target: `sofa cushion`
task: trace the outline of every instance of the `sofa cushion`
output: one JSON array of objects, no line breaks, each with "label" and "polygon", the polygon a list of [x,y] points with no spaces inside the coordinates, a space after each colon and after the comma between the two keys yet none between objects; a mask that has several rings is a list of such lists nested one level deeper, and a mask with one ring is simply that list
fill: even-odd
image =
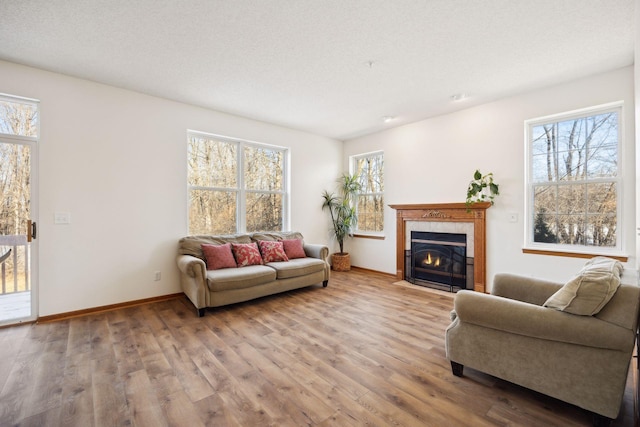
[{"label": "sofa cushion", "polygon": [[280,241],[258,241],[258,244],[264,263],[273,262],[283,262],[289,260],[285,252],[283,243]]},{"label": "sofa cushion", "polygon": [[226,243],[221,245],[202,244],[202,249],[207,267],[208,270],[215,270],[223,268],[236,268],[237,266],[235,259],[232,252],[230,243]]},{"label": "sofa cushion", "polygon": [[284,248],[285,252],[289,259],[302,258],[307,257],[303,247],[303,243],[302,239],[284,239],[282,241]]},{"label": "sofa cushion", "polygon": [[264,284],[276,280],[276,271],[272,268],[261,265],[253,265],[242,268],[234,268],[214,270],[207,271],[207,283],[209,288],[212,292],[247,288]]},{"label": "sofa cushion", "polygon": [[235,234],[233,235],[195,235],[184,237],[179,240],[179,244],[178,253],[181,255],[189,255],[194,256],[206,261],[201,246],[203,244],[221,245],[227,243],[250,243],[252,238],[247,234]]},{"label": "sofa cushion", "polygon": [[259,265],[263,264],[262,258],[256,243],[253,242],[244,244],[232,243],[232,251],[236,261],[238,267],[243,267],[253,265]]},{"label": "sofa cushion", "polygon": [[596,257],[589,260],[580,272],[555,293],[545,302],[543,306],[570,313],[580,315],[595,315],[605,306],[614,295],[620,284],[620,276],[624,267],[619,261],[604,257]]},{"label": "sofa cushion", "polygon": [[301,258],[289,260],[288,262],[271,262],[266,265],[272,267],[277,273],[277,279],[283,279],[297,277],[314,273],[318,271],[323,271],[325,264],[322,260],[306,257],[308,258]]},{"label": "sofa cushion", "polygon": [[279,241],[285,239],[302,239],[303,237],[300,232],[293,231],[291,232],[258,232],[250,234],[253,241],[265,240],[263,241]]}]

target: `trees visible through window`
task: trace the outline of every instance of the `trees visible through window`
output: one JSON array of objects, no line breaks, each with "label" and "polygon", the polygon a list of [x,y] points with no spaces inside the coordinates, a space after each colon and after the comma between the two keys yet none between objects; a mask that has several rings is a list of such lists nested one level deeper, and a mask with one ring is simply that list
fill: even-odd
[{"label": "trees visible through window", "polygon": [[356,198],[357,224],[357,231],[362,232],[382,232],[384,229],[384,156],[383,152],[375,152],[352,157],[352,172],[359,177],[360,189]]},{"label": "trees visible through window", "polygon": [[38,101],[17,97],[0,95],[0,254],[10,249],[12,254],[0,267],[0,294],[28,291],[31,287],[30,270],[31,254],[26,235],[29,220],[33,215],[32,204],[34,199],[33,176],[32,172],[35,146],[38,142],[39,130],[39,114]]},{"label": "trees visible through window", "polygon": [[38,135],[38,104],[32,101],[23,100],[19,98],[5,97],[0,96],[0,134],[13,135],[21,137],[29,137],[36,138]]},{"label": "trees visible through window", "polygon": [[285,169],[287,150],[282,148],[263,145],[198,133],[190,132],[188,136],[189,234],[226,234],[240,232],[279,231],[284,229],[287,198]]},{"label": "trees visible through window", "polygon": [[529,243],[536,245],[564,245],[568,247],[579,247],[620,248],[618,233],[620,205],[620,186],[619,153],[621,144],[620,131],[621,105],[614,108],[600,108],[576,113],[552,120],[533,121],[528,123],[530,168],[528,181],[529,197]]}]

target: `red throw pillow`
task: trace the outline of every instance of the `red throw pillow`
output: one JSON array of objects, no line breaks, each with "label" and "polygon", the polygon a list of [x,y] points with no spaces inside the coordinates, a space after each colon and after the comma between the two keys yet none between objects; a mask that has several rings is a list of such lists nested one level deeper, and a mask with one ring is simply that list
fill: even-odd
[{"label": "red throw pillow", "polygon": [[207,268],[209,270],[215,270],[225,268],[236,268],[237,265],[232,252],[230,243],[225,243],[227,244],[220,245],[202,244],[201,247],[205,257]]},{"label": "red throw pillow", "polygon": [[303,241],[300,239],[284,239],[282,241],[284,248],[286,254],[289,259],[301,258],[305,258],[306,254],[303,248]]},{"label": "red throw pillow", "polygon": [[283,243],[280,241],[258,241],[258,245],[261,253],[262,254],[262,258],[265,263],[272,262],[280,262],[289,260],[285,252]]},{"label": "red throw pillow", "polygon": [[250,243],[244,244],[232,243],[232,251],[236,261],[238,267],[242,267],[252,265],[259,265],[263,264],[261,256],[256,243]]}]

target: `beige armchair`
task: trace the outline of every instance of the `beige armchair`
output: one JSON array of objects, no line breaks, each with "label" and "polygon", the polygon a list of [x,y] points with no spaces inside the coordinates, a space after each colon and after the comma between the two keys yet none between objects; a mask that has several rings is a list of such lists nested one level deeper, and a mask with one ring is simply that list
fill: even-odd
[{"label": "beige armchair", "polygon": [[456,295],[452,317],[453,321],[446,331],[446,354],[451,363],[454,376],[462,376],[464,365],[469,367],[556,398],[593,412],[595,425],[606,425],[619,414],[637,332],[640,288],[630,285],[620,285],[606,305],[595,315],[578,315],[543,307],[544,303],[561,288],[562,284],[508,274],[498,274],[495,278],[490,295],[469,291],[461,291]]}]

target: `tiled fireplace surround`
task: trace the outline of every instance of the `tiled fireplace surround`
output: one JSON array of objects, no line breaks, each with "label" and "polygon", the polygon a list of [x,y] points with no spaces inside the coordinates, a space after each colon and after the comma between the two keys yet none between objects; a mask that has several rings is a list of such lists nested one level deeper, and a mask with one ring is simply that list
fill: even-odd
[{"label": "tiled fireplace surround", "polygon": [[396,242],[397,278],[402,281],[405,277],[405,250],[410,249],[410,239],[411,231],[428,231],[454,233],[462,233],[467,235],[467,257],[474,257],[474,290],[480,292],[486,292],[486,209],[491,206],[489,202],[474,203],[467,211],[466,203],[424,204],[390,205],[396,211],[397,223]]}]

